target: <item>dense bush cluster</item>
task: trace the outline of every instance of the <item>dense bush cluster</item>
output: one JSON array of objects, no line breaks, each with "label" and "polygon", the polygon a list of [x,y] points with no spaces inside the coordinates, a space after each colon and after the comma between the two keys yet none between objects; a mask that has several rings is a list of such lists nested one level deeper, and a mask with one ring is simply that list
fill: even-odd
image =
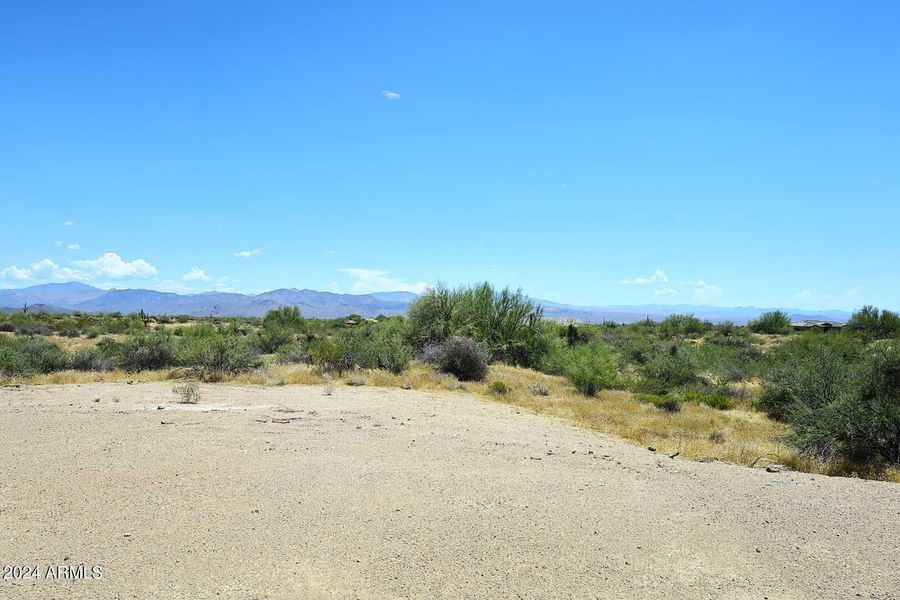
[{"label": "dense bush cluster", "polygon": [[862,345],[850,335],[809,334],[784,344],[768,357],[771,366],[766,372],[759,405],[774,417],[793,425],[797,444],[809,454],[822,459],[837,457],[861,463],[900,463],[900,348],[894,339],[891,343],[876,342]]},{"label": "dense bush cluster", "polygon": [[492,359],[520,366],[533,366],[539,361],[547,346],[546,326],[543,320],[543,309],[519,291],[497,290],[487,282],[470,287],[465,287],[452,290],[440,285],[430,289],[412,304],[408,312],[409,329],[408,336],[415,349],[421,349],[430,344],[441,343],[453,336],[467,337],[480,341]]}]

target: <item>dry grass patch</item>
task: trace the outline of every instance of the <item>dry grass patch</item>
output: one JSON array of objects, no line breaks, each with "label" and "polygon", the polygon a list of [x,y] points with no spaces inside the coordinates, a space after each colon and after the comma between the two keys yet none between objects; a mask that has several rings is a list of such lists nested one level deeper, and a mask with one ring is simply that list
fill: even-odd
[{"label": "dry grass patch", "polygon": [[790,427],[769,418],[764,414],[753,409],[749,401],[737,401],[733,410],[720,410],[686,401],[679,412],[671,413],[635,400],[629,391],[607,390],[592,398],[580,394],[564,379],[525,369],[496,364],[491,367],[487,381],[503,381],[510,390],[505,394],[492,394],[488,383],[469,384],[471,391],[493,400],[506,403],[540,414],[561,418],[580,426],[616,436],[659,451],[696,460],[716,460],[758,467],[778,462],[800,471],[832,475],[853,476],[881,479],[900,483],[900,469],[894,468],[879,472],[861,472],[852,465],[838,462],[824,463],[803,458],[786,440],[791,433]]},{"label": "dry grass patch", "polygon": [[[461,384],[453,377],[438,372],[428,365],[413,362],[405,372],[396,374],[381,370],[360,370],[354,376],[364,377],[367,385],[377,387],[440,391],[466,390],[491,400],[505,403],[539,414],[560,418],[579,426],[623,438],[645,447],[654,446],[658,451],[698,460],[716,460],[759,467],[778,462],[800,471],[833,475],[849,475],[881,479],[900,483],[900,469],[894,468],[879,472],[865,472],[845,463],[823,463],[804,458],[785,441],[792,429],[753,409],[750,400],[737,400],[733,410],[720,410],[686,401],[679,412],[671,413],[637,401],[630,392],[614,390],[601,391],[596,397],[587,397],[579,393],[565,379],[526,369],[497,364],[491,366],[486,382]],[[245,374],[213,376],[209,381],[256,385],[346,385],[350,374],[329,377],[312,366],[270,364]],[[66,371],[10,380],[33,384],[57,384],[143,382],[181,380],[191,376],[184,368],[130,373],[120,370],[105,372]],[[498,380],[508,387],[506,394],[492,393],[490,385]]]}]

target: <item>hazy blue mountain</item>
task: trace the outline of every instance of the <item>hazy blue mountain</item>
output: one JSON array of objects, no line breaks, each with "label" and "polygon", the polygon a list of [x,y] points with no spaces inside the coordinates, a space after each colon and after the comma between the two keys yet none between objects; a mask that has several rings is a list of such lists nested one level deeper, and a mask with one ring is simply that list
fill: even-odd
[{"label": "hazy blue mountain", "polygon": [[0,290],[0,306],[23,307],[25,303],[32,304],[42,304],[56,306],[65,306],[69,304],[90,300],[103,295],[105,291],[91,286],[76,282],[67,283],[53,283],[37,285],[22,289],[8,290]]},{"label": "hazy blue mountain", "polygon": [[[206,316],[261,316],[278,306],[296,306],[307,317],[333,318],[356,314],[368,317],[403,314],[416,295],[409,292],[384,292],[369,294],[342,294],[295,288],[273,290],[256,295],[220,292],[207,292],[196,294],[181,294],[144,289],[104,290],[74,282],[57,284],[44,284],[16,290],[0,290],[0,306],[5,310],[19,310],[26,302],[37,310],[39,305],[46,305],[55,311],[116,312],[128,313],[142,310],[151,314]],[[581,306],[558,303],[546,300],[535,300],[543,306],[547,317],[557,319],[572,319],[585,322],[612,321],[630,323],[648,318],[660,320],[671,314],[690,314],[716,322],[727,320],[742,324],[771,309],[752,307],[721,307],[698,305],[643,305]],[[794,320],[820,318],[845,322],[850,316],[849,312],[833,310],[812,311],[788,308],[784,309]]]}]

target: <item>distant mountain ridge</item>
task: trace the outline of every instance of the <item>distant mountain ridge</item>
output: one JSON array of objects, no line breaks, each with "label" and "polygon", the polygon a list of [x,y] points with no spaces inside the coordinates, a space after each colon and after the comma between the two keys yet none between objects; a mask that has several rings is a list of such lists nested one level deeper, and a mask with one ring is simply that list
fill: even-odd
[{"label": "distant mountain ridge", "polygon": [[[283,306],[297,306],[306,317],[333,318],[354,314],[370,317],[403,314],[417,294],[407,292],[383,292],[367,294],[343,294],[295,288],[273,290],[255,295],[224,292],[206,292],[194,294],[181,294],[145,289],[102,290],[79,282],[42,284],[25,288],[0,290],[0,311],[20,310],[26,303],[37,309],[62,312],[78,311],[102,313],[117,312],[128,313],[143,310],[150,314],[205,316],[261,316],[270,310]],[[641,305],[579,306],[534,299],[544,307],[545,317],[556,319],[571,319],[586,322],[612,321],[630,323],[648,318],[659,320],[673,314],[693,314],[699,318],[718,322],[727,320],[742,324],[773,308],[743,307],[721,307],[698,305]],[[848,320],[850,312],[837,310],[810,311],[798,309],[783,309],[793,320],[810,319]]]}]

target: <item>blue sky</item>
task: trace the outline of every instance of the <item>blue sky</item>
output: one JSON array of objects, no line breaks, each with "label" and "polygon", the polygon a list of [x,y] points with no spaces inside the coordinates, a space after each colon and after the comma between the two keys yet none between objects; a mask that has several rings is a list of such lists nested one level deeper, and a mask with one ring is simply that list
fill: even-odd
[{"label": "blue sky", "polygon": [[898,308],[900,197],[900,2],[711,2],[105,3],[11,3],[0,20],[0,208],[5,222],[0,247],[0,287],[73,279],[104,287],[144,287],[177,291],[227,289],[248,293],[289,286],[352,292],[420,288],[438,280],[454,284],[484,280],[520,287],[533,296],[578,304],[672,303],[843,308],[869,303]]}]

